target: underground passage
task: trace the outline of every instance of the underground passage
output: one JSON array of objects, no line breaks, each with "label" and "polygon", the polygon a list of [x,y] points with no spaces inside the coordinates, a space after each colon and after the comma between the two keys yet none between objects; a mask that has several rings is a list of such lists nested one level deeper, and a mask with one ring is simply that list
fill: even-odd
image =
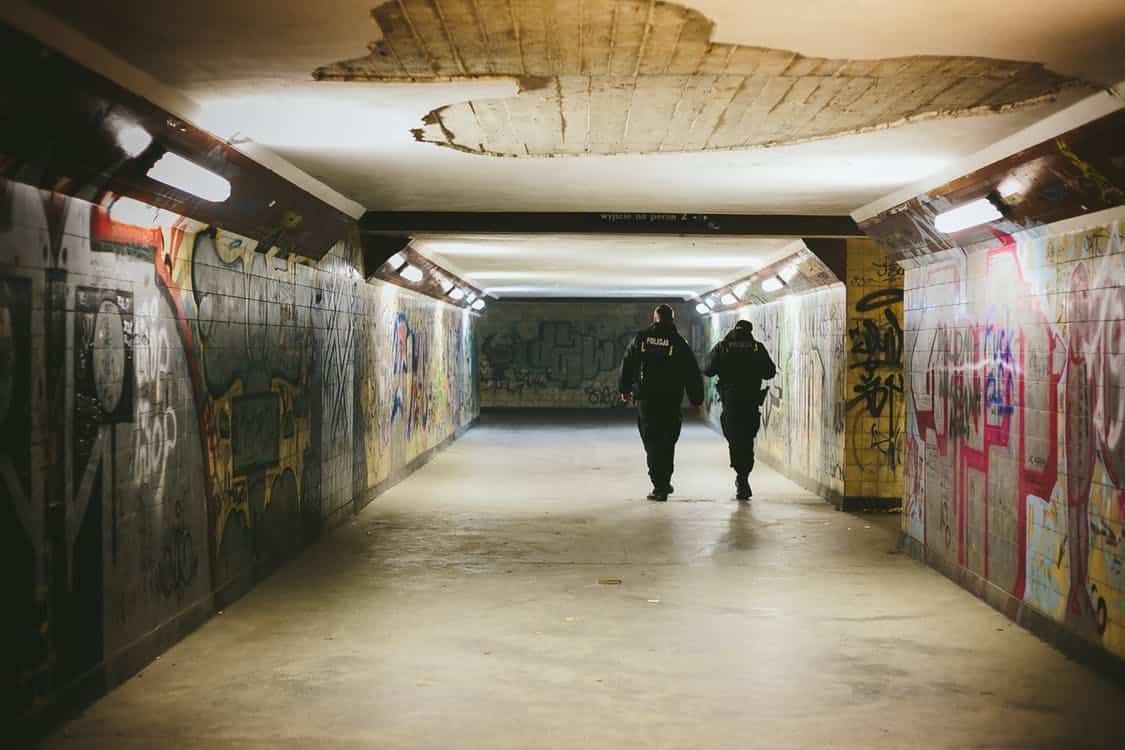
[{"label": "underground passage", "polygon": [[0,733],[7,748],[1121,748],[1125,742],[1125,379],[1125,101],[1124,6],[1104,0],[1037,8],[1010,3],[735,3],[718,0],[358,0],[169,4],[12,0],[0,19],[0,548],[6,604],[0,643]]}]

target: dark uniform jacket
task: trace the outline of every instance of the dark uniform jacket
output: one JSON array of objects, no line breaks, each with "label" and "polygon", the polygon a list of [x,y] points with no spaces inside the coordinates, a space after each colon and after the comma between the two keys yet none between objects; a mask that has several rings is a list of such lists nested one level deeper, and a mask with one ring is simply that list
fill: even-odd
[{"label": "dark uniform jacket", "polygon": [[772,379],[776,374],[776,367],[765,347],[753,337],[751,325],[742,320],[712,350],[705,365],[704,374],[719,377],[718,390],[724,401],[734,398],[744,399],[748,396],[755,396],[757,405],[763,402],[762,381]]},{"label": "dark uniform jacket", "polygon": [[620,374],[619,391],[623,394],[633,393],[638,400],[658,400],[681,403],[685,390],[692,405],[700,405],[703,400],[703,385],[697,361],[688,344],[672,323],[656,323],[637,334],[627,348]]}]

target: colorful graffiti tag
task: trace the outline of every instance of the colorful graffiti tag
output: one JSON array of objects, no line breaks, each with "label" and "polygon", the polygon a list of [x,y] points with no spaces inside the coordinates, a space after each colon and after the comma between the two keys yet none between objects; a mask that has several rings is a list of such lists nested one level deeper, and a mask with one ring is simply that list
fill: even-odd
[{"label": "colorful graffiti tag", "polygon": [[1070,234],[1011,237],[1001,235],[989,245],[937,256],[927,265],[907,273],[907,354],[909,386],[904,529],[935,558],[965,569],[1119,654],[1125,654],[1125,458],[1125,403],[1118,397],[1125,375],[1120,366],[1125,266],[1119,223]]}]

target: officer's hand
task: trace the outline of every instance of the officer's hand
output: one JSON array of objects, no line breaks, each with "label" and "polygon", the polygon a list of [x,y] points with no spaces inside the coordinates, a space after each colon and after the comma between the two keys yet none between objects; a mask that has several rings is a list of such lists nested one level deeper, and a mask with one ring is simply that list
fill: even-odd
[{"label": "officer's hand", "polygon": [[626,404],[631,404],[633,400],[633,393],[621,393],[620,396],[622,402]]}]

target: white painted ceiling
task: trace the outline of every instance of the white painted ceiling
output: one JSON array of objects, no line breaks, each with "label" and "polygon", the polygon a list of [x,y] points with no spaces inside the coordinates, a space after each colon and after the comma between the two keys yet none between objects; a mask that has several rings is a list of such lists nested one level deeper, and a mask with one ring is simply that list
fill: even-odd
[{"label": "white painted ceiling", "polygon": [[[199,104],[197,123],[224,138],[251,139],[339,192],[372,210],[553,210],[772,213],[846,213],[971,154],[1082,97],[1082,89],[1069,89],[1049,103],[1005,113],[928,121],[807,143],[736,151],[499,159],[415,141],[412,132],[432,110],[459,103],[516,96],[515,80],[402,84],[314,81],[311,73],[322,66],[363,56],[381,34],[370,13],[382,0],[194,0],[190,2],[34,0],[34,4]],[[931,55],[984,57],[1043,64],[1051,71],[1098,85],[1125,79],[1125,4],[1118,0],[1074,0],[1064,3],[1017,0],[852,0],[808,0],[786,3],[745,0],[680,0],[716,23],[711,42],[795,51],[803,56],[855,60]],[[606,288],[606,258],[619,258],[625,289],[674,288],[678,279],[713,276],[694,267],[689,275],[673,263],[688,255],[682,241],[665,241],[628,253],[606,239],[565,239],[570,267],[552,267],[550,241],[513,254],[510,241],[487,243],[497,252],[447,258],[467,274],[526,271],[488,286],[568,291]],[[641,259],[668,261],[668,268],[644,271]],[[736,271],[733,266],[715,270],[714,279],[728,281]],[[570,7],[578,0],[543,0],[552,7]]]}]

